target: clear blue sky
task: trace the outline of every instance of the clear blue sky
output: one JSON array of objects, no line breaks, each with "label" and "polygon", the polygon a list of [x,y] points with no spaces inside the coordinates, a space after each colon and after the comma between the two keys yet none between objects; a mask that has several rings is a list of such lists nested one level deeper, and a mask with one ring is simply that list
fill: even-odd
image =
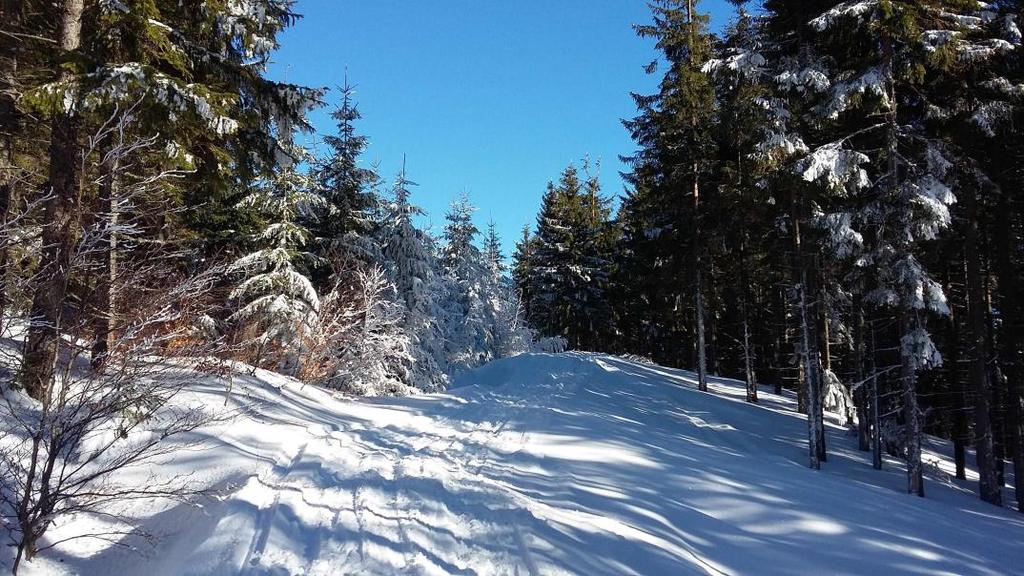
[{"label": "clear blue sky", "polygon": [[[636,38],[630,25],[651,20],[644,0],[299,0],[295,8],[305,17],[283,35],[270,72],[273,77],[311,86],[338,86],[347,67],[363,117],[358,129],[371,140],[364,162],[378,163],[389,184],[406,155],[409,177],[420,185],[414,189],[413,201],[429,212],[429,222],[439,229],[448,203],[461,192],[468,192],[479,209],[476,220],[481,229],[493,217],[509,253],[524,223],[533,227],[544,187],[570,162],[587,156],[601,161],[600,176],[606,194],[622,193],[618,155],[631,152],[634,146],[619,120],[636,114],[629,92],[651,93],[657,81],[641,69],[656,56],[652,42]],[[715,29],[731,20],[733,10],[725,0],[704,0],[701,9],[711,12]],[[320,109],[310,117],[320,132],[335,129],[326,109]],[[333,105],[336,89],[327,98]]]}]

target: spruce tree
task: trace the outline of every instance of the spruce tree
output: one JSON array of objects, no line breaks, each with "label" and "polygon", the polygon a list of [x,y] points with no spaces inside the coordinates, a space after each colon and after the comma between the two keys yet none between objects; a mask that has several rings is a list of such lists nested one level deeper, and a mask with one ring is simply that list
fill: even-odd
[{"label": "spruce tree", "polygon": [[315,327],[319,298],[309,278],[303,272],[315,257],[302,249],[310,241],[310,234],[299,221],[301,207],[317,199],[310,191],[311,181],[297,170],[297,163],[309,158],[298,146],[289,149],[295,162],[267,180],[258,183],[242,203],[242,208],[256,210],[266,221],[265,229],[254,238],[254,250],[236,260],[228,270],[241,275],[241,280],[229,295],[238,307],[229,319],[237,328],[242,344],[253,352],[253,365],[258,366],[267,360],[266,354],[274,351],[273,366],[292,374],[297,374],[300,368],[303,341]]},{"label": "spruce tree", "polygon": [[414,225],[413,218],[423,213],[421,209],[410,202],[411,187],[416,184],[408,179],[404,166],[395,179],[390,200],[384,207],[385,216],[379,234],[379,241],[382,248],[383,259],[388,268],[398,299],[403,303],[404,329],[410,341],[410,354],[412,361],[409,384],[419,389],[432,391],[443,388],[447,380],[445,372],[445,354],[443,336],[444,319],[440,301],[444,294],[438,266],[431,247],[432,239]]},{"label": "spruce tree", "polygon": [[611,320],[611,309],[608,303],[609,266],[604,256],[608,210],[596,180],[581,181],[575,166],[570,165],[563,172],[557,186],[550,182],[542,202],[536,232],[528,259],[531,281],[525,291],[529,296],[528,310],[531,324],[546,336],[562,336],[573,349],[596,349],[600,344],[600,333]]},{"label": "spruce tree", "polygon": [[346,75],[345,84],[339,88],[341,102],[330,115],[336,122],[336,133],[324,136],[324,142],[329,148],[328,157],[318,160],[315,174],[319,190],[324,200],[324,209],[313,228],[314,233],[323,247],[329,250],[341,250],[361,261],[370,262],[375,257],[376,249],[371,240],[375,230],[380,200],[376,191],[380,178],[374,169],[360,166],[361,158],[368,145],[367,137],[358,133],[355,124],[361,117],[354,99],[354,87],[349,84]]}]

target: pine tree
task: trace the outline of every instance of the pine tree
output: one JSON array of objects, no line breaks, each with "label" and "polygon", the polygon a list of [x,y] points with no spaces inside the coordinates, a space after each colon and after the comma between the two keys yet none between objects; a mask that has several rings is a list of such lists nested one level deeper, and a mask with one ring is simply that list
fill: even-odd
[{"label": "pine tree", "polygon": [[594,349],[600,345],[600,331],[611,321],[611,311],[606,298],[609,280],[608,264],[603,255],[608,210],[595,179],[580,182],[576,167],[570,164],[563,172],[557,186],[549,184],[543,199],[536,232],[528,259],[531,281],[525,291],[529,296],[529,322],[545,336],[563,336],[573,349]]},{"label": "pine tree", "polygon": [[721,223],[716,231],[722,236],[725,253],[721,258],[727,276],[735,280],[741,328],[736,339],[740,344],[748,402],[757,402],[757,380],[755,372],[753,323],[754,294],[751,277],[760,272],[757,260],[758,252],[752,245],[755,238],[763,239],[770,236],[767,195],[758,180],[765,176],[764,163],[759,161],[757,145],[768,123],[768,115],[763,105],[770,94],[766,81],[765,58],[760,53],[760,34],[751,15],[744,8],[745,2],[733,1],[737,8],[737,17],[715,57],[705,65],[705,70],[712,74],[716,89],[718,154],[721,158],[719,181],[719,201],[714,207],[713,219]]},{"label": "pine tree", "polygon": [[441,252],[441,268],[448,284],[447,288],[448,294],[445,305],[446,318],[445,335],[447,364],[452,372],[480,365],[494,358],[493,333],[489,330],[494,324],[485,300],[489,297],[487,282],[488,271],[484,256],[473,242],[479,231],[471,219],[476,209],[470,202],[468,196],[464,194],[453,201],[446,215]]},{"label": "pine tree", "polygon": [[354,99],[354,87],[349,84],[346,76],[345,83],[340,89],[341,103],[331,114],[337,125],[336,134],[324,136],[324,141],[330,151],[327,157],[318,161],[316,176],[320,192],[324,199],[324,208],[312,230],[325,249],[341,250],[364,262],[371,262],[376,256],[377,249],[371,241],[376,230],[380,200],[376,192],[380,179],[375,169],[359,166],[360,160],[368,145],[367,137],[358,133],[355,124],[361,117]]},{"label": "pine tree", "polygon": [[501,242],[496,229],[496,223],[492,220],[487,223],[487,233],[485,239],[484,250],[484,254],[486,261],[494,274],[499,276],[505,273],[507,266],[504,261],[504,257],[501,248]]},{"label": "pine tree", "polygon": [[298,222],[302,205],[315,201],[316,197],[309,191],[312,182],[297,171],[297,163],[307,158],[306,152],[296,147],[291,147],[294,163],[266,181],[257,184],[250,195],[243,200],[243,207],[256,210],[266,219],[266,227],[255,239],[255,250],[237,259],[228,270],[242,275],[242,279],[229,296],[239,307],[228,319],[237,326],[244,346],[252,350],[255,366],[262,365],[268,352],[278,348],[273,365],[292,374],[298,374],[304,338],[314,329],[319,302],[317,293],[308,277],[302,273],[302,259],[311,262],[313,255],[302,250],[310,239],[310,233]]},{"label": "pine tree", "polygon": [[535,242],[528,225],[524,225],[521,232],[521,237],[516,243],[513,255],[512,274],[512,279],[524,309],[524,314],[529,315],[528,305],[531,298],[529,290],[533,272],[531,264],[532,254],[535,248]]},{"label": "pine tree", "polygon": [[410,385],[423,390],[439,390],[446,384],[444,343],[442,330],[444,323],[439,301],[443,296],[443,288],[431,246],[432,239],[414,225],[413,218],[423,213],[421,209],[410,202],[410,188],[416,184],[408,179],[403,165],[394,182],[391,201],[385,205],[385,218],[379,234],[383,256],[399,299],[403,304],[405,317],[403,326],[409,338],[412,363],[410,371]]},{"label": "pine tree", "polygon": [[[708,16],[697,11],[698,0],[662,0],[652,5],[655,23],[636,27],[638,35],[655,39],[669,66],[661,83],[657,106],[661,115],[660,129],[674,142],[674,148],[659,163],[666,181],[665,186],[683,188],[689,193],[690,267],[693,295],[696,368],[699,390],[707,391],[707,363],[704,254],[706,249],[701,229],[701,191],[709,192],[705,187],[711,167],[714,143],[710,133],[712,112],[714,108],[714,94],[711,81],[704,69],[711,56],[712,38],[708,30]],[[678,227],[682,222],[672,222]]]}]

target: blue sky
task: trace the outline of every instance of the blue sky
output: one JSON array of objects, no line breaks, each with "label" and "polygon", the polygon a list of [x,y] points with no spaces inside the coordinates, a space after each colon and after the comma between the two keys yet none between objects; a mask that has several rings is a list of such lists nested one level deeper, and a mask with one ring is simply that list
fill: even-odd
[{"label": "blue sky", "polygon": [[[358,129],[371,139],[364,161],[378,164],[389,183],[406,156],[409,177],[419,184],[412,199],[429,213],[428,223],[439,229],[448,203],[463,191],[478,205],[477,222],[481,229],[493,218],[509,253],[524,223],[532,227],[544,187],[569,163],[587,156],[601,162],[599,175],[606,193],[617,195],[622,192],[618,155],[633,151],[633,144],[619,121],[636,113],[629,92],[651,93],[658,80],[641,69],[656,56],[652,42],[636,38],[630,25],[650,21],[644,0],[299,0],[295,9],[305,17],[280,37],[282,45],[271,66],[271,77],[311,86],[340,86],[347,68],[363,118]],[[704,0],[702,9],[711,13],[715,29],[727,23],[733,12],[726,0]],[[310,116],[318,130],[327,134],[335,128],[326,108]],[[327,97],[332,105],[337,91]]]}]

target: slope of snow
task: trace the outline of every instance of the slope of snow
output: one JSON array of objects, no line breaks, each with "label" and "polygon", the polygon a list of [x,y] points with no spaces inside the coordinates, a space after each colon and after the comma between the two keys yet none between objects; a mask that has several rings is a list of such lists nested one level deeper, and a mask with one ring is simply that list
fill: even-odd
[{"label": "slope of snow", "polygon": [[[92,542],[58,546],[25,568],[28,574],[469,574],[1005,574],[1024,569],[1024,520],[1015,513],[979,503],[967,484],[953,482],[942,442],[929,451],[928,499],[907,496],[902,466],[892,460],[878,473],[842,427],[828,428],[829,461],[819,473],[805,467],[806,421],[792,412],[792,399],[761,391],[762,406],[745,405],[739,382],[712,380],[712,395],[696,392],[691,374],[607,356],[580,354],[531,354],[495,362],[462,376],[448,393],[370,401],[345,400],[266,372],[236,379],[228,406],[242,409],[232,421],[205,431],[205,449],[180,453],[156,473],[191,472],[218,488],[218,495],[193,506],[156,503],[135,512],[145,517],[142,526],[159,537],[154,548],[130,537],[122,542],[138,550]],[[213,407],[225,403],[223,383],[207,382],[195,388]],[[57,528],[56,534],[88,528],[98,520],[81,517]]]}]

